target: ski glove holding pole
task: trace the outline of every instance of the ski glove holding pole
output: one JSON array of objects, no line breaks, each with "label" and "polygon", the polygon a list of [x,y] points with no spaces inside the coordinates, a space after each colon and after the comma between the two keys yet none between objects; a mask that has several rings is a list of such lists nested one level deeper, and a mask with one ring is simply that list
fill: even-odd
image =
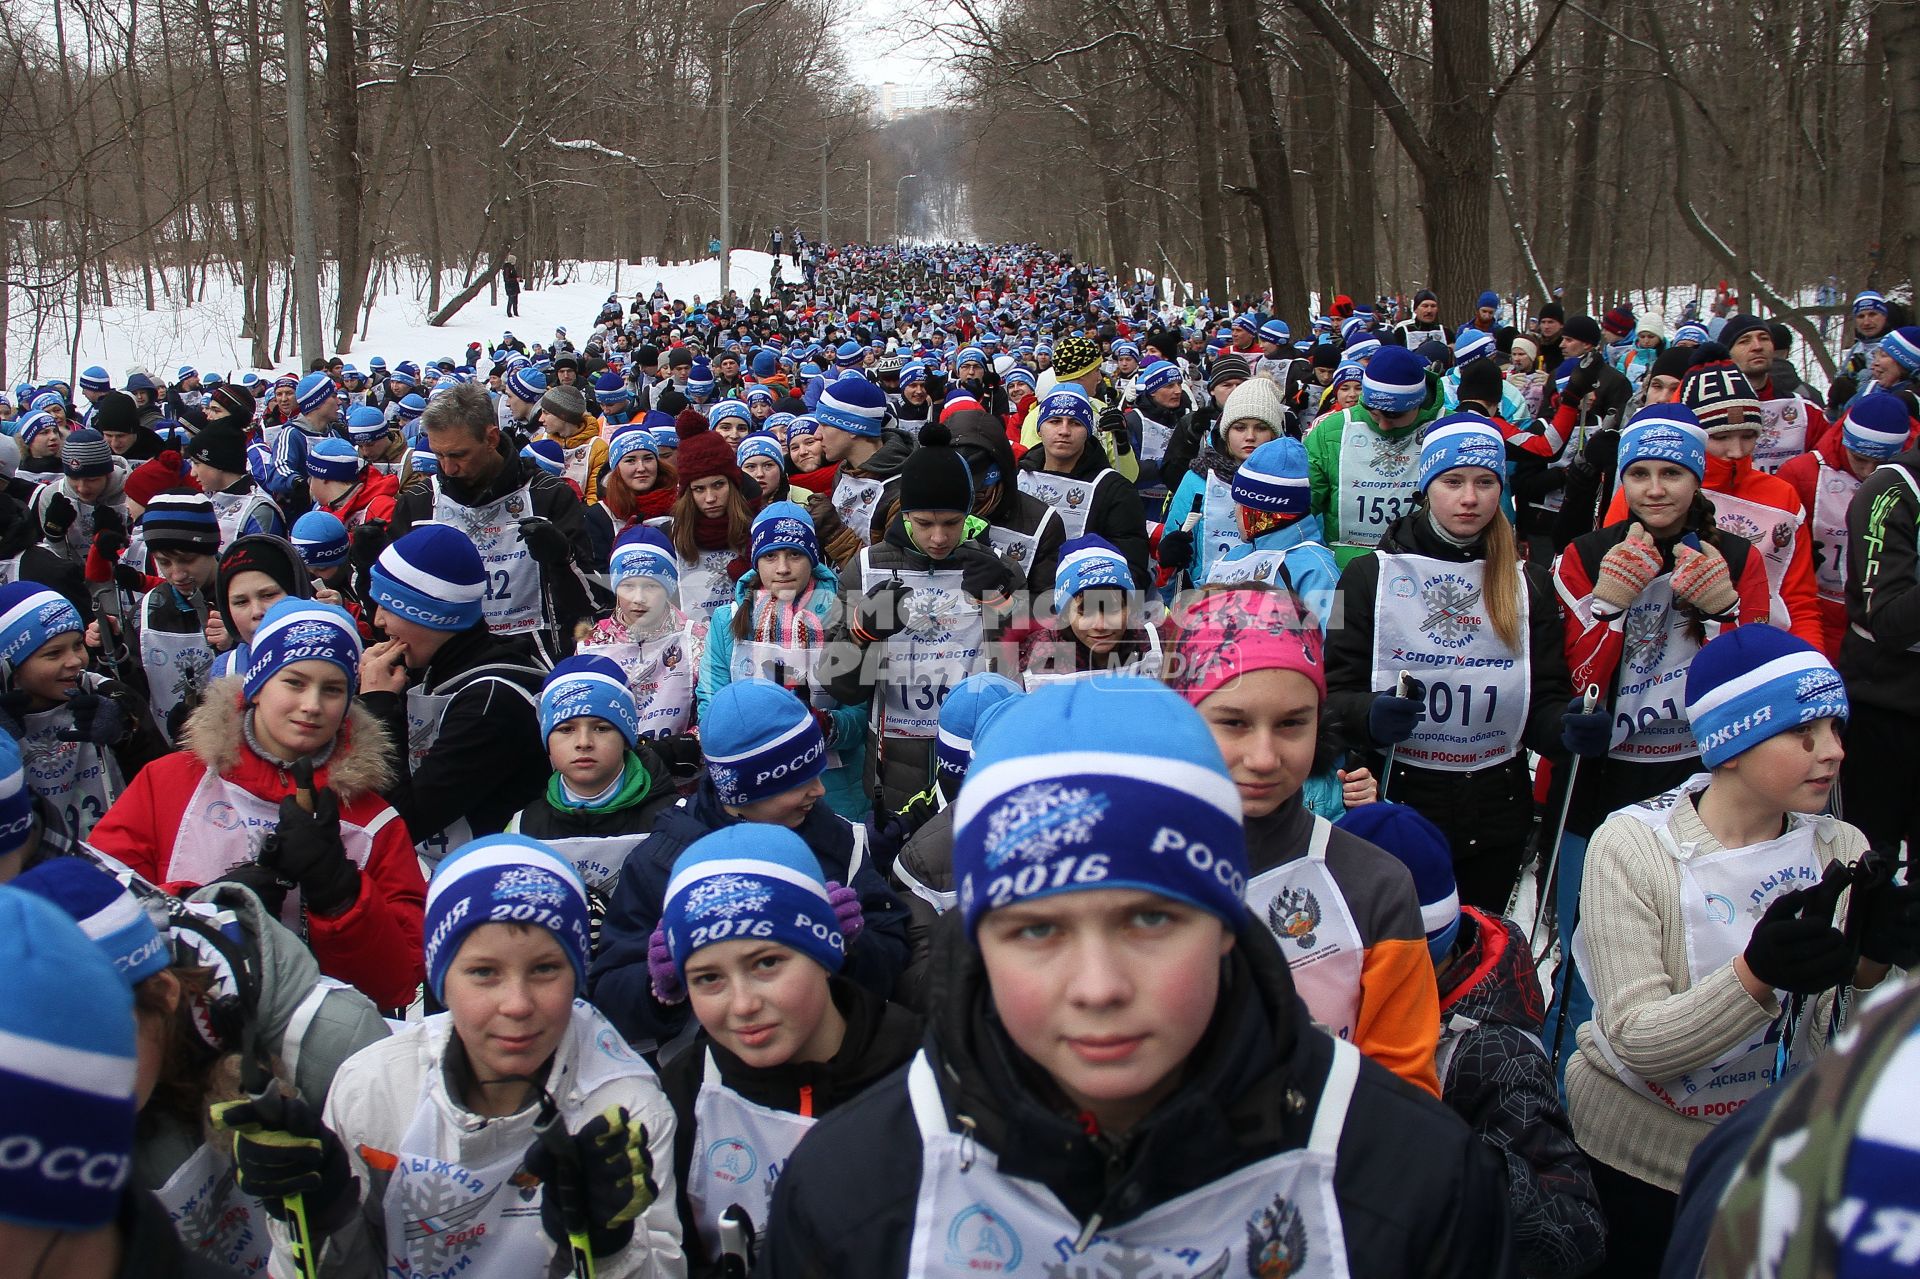
[{"label": "ski glove holding pole", "polygon": [[314,1217],[326,1221],[356,1187],[342,1142],[321,1121],[303,1099],[271,1093],[249,1099],[218,1103],[209,1108],[216,1131],[231,1134],[237,1185],[243,1192],[261,1200],[270,1214],[285,1223],[293,1216],[287,1200],[304,1196],[306,1209]]},{"label": "ski glove holding pole", "polygon": [[578,1133],[568,1134],[557,1121],[530,1146],[525,1161],[526,1170],[546,1185],[541,1208],[542,1225],[551,1239],[563,1249],[569,1248],[575,1234],[584,1232],[592,1256],[603,1257],[620,1251],[632,1241],[636,1221],[658,1198],[646,1126],[634,1123],[624,1107],[612,1106],[586,1123]]},{"label": "ski glove holding pole", "polygon": [[1368,733],[1375,745],[1382,748],[1396,745],[1411,736],[1420,722],[1425,719],[1425,687],[1421,681],[1403,674],[1396,690],[1376,693],[1368,713]]},{"label": "ski glove holding pole", "polygon": [[1562,723],[1562,741],[1571,754],[1588,758],[1600,757],[1609,749],[1612,726],[1612,716],[1610,712],[1594,710],[1586,697],[1575,697],[1568,704]]},{"label": "ski glove holding pole", "polygon": [[863,644],[883,643],[894,636],[904,626],[906,603],[914,592],[897,578],[890,578],[868,588],[856,603],[851,623],[852,638]]},{"label": "ski glove holding pole", "polygon": [[549,520],[537,516],[519,520],[518,528],[530,555],[543,567],[553,569],[564,567],[572,553],[564,534]]},{"label": "ski glove holding pole", "polygon": [[1745,962],[1756,978],[1768,985],[1791,994],[1812,996],[1850,982],[1856,965],[1855,949],[1832,921],[1835,906],[1850,877],[1846,867],[1837,865],[1830,866],[1820,884],[1776,897],[1759,920],[1744,951]]},{"label": "ski glove holding pole", "polygon": [[58,735],[61,742],[88,743],[102,749],[114,746],[124,738],[127,730],[127,718],[119,704],[112,698],[96,692],[80,691],[69,697],[66,704],[73,714],[73,726]]},{"label": "ski glove holding pole", "polygon": [[1869,961],[1910,970],[1920,963],[1920,885],[1893,883],[1896,855],[1869,851],[1856,873],[1848,920],[1860,919],[1858,939],[1861,956]]},{"label": "ski glove holding pole", "polygon": [[[295,769],[297,792],[280,800],[278,827],[259,852],[260,863],[301,888],[308,913],[329,918],[343,913],[359,899],[362,873],[345,852],[337,797],[329,787],[313,791],[311,769],[303,760]],[[311,812],[302,802],[303,796],[310,796]]]}]

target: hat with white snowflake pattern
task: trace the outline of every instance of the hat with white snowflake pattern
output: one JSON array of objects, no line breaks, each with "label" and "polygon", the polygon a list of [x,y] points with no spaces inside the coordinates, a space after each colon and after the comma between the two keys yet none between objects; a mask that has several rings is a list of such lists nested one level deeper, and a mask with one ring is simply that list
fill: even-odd
[{"label": "hat with white snowflake pattern", "polygon": [[770,824],[743,822],[716,830],[695,841],[680,854],[672,869],[661,918],[669,950],[683,977],[691,956],[703,946],[736,940],[775,942],[813,959],[829,972],[837,972],[844,961],[846,943],[830,901],[819,863],[805,841],[791,829]]},{"label": "hat with white snowflake pattern", "polygon": [[969,935],[987,911],[1069,890],[1140,889],[1206,910],[1236,932],[1247,917],[1243,901],[1247,869],[1240,797],[1205,721],[1180,695],[1155,679],[1113,675],[1044,686],[999,708],[976,737],[971,767],[955,805],[954,877]]},{"label": "hat with white snowflake pattern", "polygon": [[444,1004],[446,978],[468,934],[483,924],[498,922],[529,925],[551,930],[575,971],[575,994],[583,994],[590,944],[587,889],[575,867],[547,844],[519,834],[499,834],[473,840],[447,856],[436,866],[428,892],[423,921],[428,986]]}]

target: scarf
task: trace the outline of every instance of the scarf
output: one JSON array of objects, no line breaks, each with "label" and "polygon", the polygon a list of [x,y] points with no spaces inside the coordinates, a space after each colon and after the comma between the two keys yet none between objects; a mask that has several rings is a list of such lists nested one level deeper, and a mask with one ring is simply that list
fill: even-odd
[{"label": "scarf", "polygon": [[669,514],[678,494],[677,487],[669,485],[657,485],[653,489],[643,493],[631,495],[635,513],[625,527],[630,528],[648,519],[657,518]]},{"label": "scarf", "polygon": [[1217,449],[1210,440],[1204,443],[1200,452],[1189,468],[1203,479],[1211,475],[1231,485],[1239,464],[1231,459],[1226,453]]},{"label": "scarf", "polygon": [[695,545],[704,550],[716,550],[730,547],[731,521],[727,513],[716,516],[695,515]]},{"label": "scarf", "polygon": [[809,607],[816,585],[810,581],[807,587],[799,596],[789,600],[777,598],[771,591],[756,592],[752,630],[754,640],[761,643],[807,650],[818,646],[825,640],[820,620]]}]

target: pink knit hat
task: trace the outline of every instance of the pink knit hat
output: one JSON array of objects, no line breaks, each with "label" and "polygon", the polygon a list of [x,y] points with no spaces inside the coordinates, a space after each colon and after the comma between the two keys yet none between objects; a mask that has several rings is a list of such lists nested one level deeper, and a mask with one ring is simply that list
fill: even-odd
[{"label": "pink knit hat", "polygon": [[1269,669],[1295,671],[1307,677],[1323,699],[1326,691],[1322,635],[1314,618],[1289,592],[1242,588],[1208,593],[1186,611],[1179,624],[1168,682],[1194,706],[1239,675]]}]

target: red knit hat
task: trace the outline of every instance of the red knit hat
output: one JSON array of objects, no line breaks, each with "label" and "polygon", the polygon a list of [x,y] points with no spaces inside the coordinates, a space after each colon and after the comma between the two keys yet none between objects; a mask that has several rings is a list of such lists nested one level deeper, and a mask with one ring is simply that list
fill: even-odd
[{"label": "red knit hat", "polygon": [[123,488],[126,498],[144,508],[160,492],[183,487],[182,460],[178,451],[166,450],[136,468],[127,477]]},{"label": "red knit hat", "polygon": [[747,488],[750,482],[738,464],[734,448],[721,436],[709,429],[690,436],[682,435],[682,442],[673,459],[681,493],[688,493],[695,481],[714,476],[722,476],[744,493],[757,492],[757,487]]},{"label": "red knit hat", "polygon": [[[710,432],[711,428],[706,416],[696,409],[690,407],[681,410],[674,420],[674,427],[676,434],[683,445],[689,440],[702,433]],[[676,455],[675,464],[679,466],[679,460]]]}]

